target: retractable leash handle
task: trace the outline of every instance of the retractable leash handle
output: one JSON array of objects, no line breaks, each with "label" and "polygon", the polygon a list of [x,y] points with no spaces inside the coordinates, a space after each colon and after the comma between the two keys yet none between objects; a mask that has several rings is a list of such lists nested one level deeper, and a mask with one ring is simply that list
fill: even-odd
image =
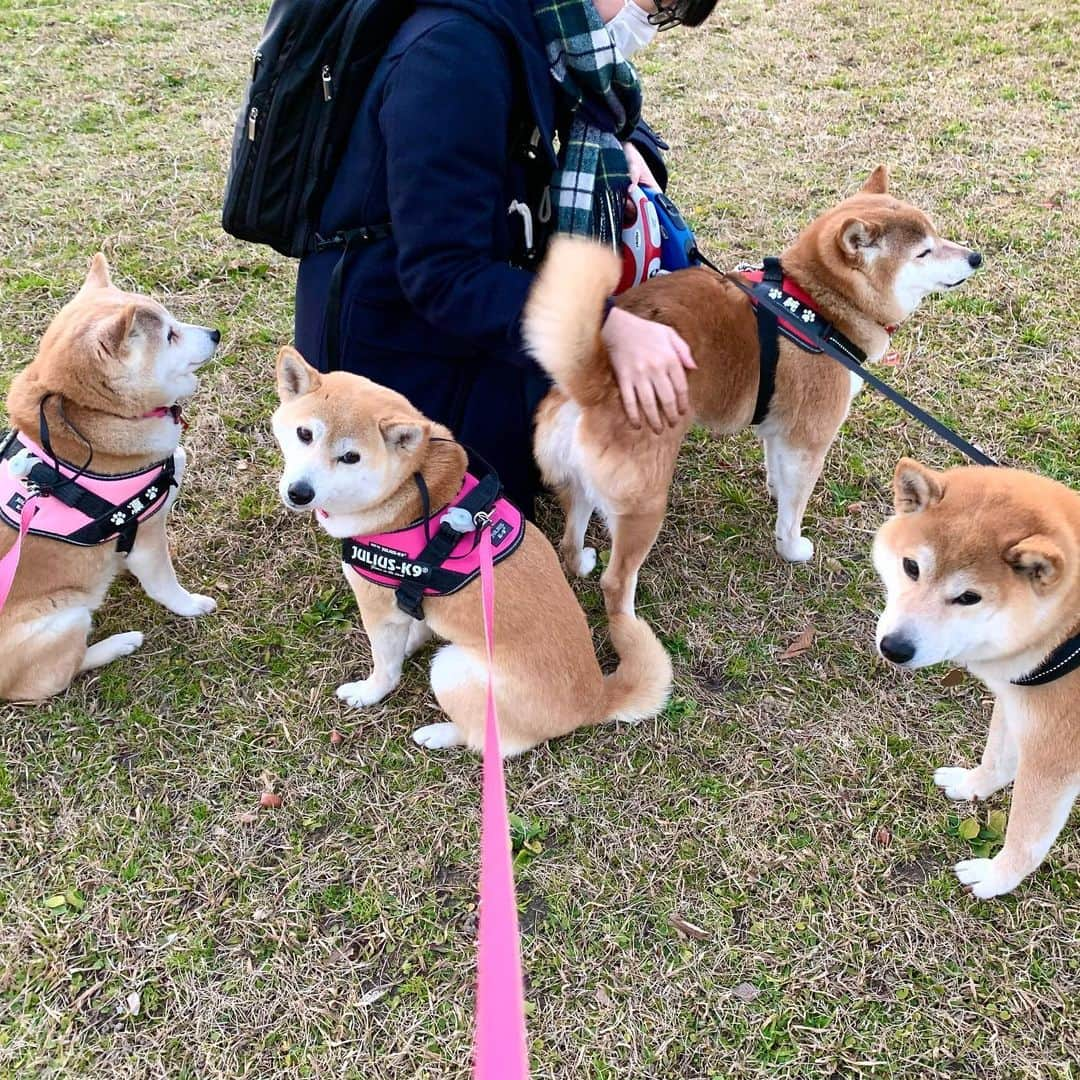
[{"label": "retractable leash handle", "polygon": [[476,1030],[474,1065],[474,1080],[528,1080],[529,1075],[519,930],[508,824],[508,810],[493,683],[494,627],[494,567],[490,526],[481,524],[480,557],[481,592],[488,669],[483,767],[483,779]]}]

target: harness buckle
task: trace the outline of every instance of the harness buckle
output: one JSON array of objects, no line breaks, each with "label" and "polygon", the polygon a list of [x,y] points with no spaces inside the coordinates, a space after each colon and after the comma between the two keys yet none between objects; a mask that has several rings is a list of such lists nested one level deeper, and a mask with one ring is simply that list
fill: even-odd
[{"label": "harness buckle", "polygon": [[8,464],[10,474],[14,477],[21,478],[27,476],[38,462],[39,459],[24,447],[11,457]]},{"label": "harness buckle", "polygon": [[481,523],[482,514],[473,515],[463,507],[456,506],[449,509],[440,520],[440,524],[446,524],[457,533],[462,534],[474,531]]}]

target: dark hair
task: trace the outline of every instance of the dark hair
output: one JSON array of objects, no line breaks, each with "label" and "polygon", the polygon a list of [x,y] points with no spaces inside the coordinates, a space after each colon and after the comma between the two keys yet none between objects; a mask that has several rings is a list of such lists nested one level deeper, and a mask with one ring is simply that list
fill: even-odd
[{"label": "dark hair", "polygon": [[649,21],[660,30],[665,30],[680,24],[691,27],[700,26],[712,12],[718,0],[671,0],[670,4],[661,0],[654,0],[657,10],[649,15]]}]

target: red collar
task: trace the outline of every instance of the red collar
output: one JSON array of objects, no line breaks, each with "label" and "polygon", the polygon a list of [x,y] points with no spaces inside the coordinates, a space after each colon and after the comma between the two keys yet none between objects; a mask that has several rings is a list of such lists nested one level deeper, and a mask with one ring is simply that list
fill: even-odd
[{"label": "red collar", "polygon": [[139,419],[160,419],[171,415],[173,419],[174,424],[178,424],[186,429],[187,423],[182,414],[182,408],[180,404],[175,404],[171,406],[160,406],[142,415]]}]

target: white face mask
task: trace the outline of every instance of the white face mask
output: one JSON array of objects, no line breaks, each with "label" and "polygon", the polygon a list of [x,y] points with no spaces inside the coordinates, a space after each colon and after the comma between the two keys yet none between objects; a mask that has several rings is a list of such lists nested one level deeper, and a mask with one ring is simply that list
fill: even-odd
[{"label": "white face mask", "polygon": [[634,53],[650,44],[657,34],[657,28],[649,22],[648,15],[634,0],[625,0],[624,5],[614,17],[606,23],[606,27],[611,34],[615,45],[624,58],[629,59]]}]

